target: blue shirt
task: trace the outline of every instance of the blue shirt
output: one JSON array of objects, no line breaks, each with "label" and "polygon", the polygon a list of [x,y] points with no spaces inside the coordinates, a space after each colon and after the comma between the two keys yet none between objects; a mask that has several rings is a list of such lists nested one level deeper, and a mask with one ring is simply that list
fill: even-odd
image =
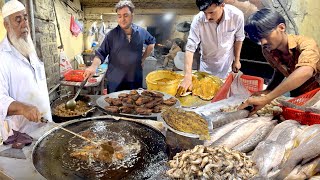
[{"label": "blue shirt", "polygon": [[100,47],[96,52],[96,56],[103,60],[109,55],[108,59],[109,59],[108,69],[106,74],[108,82],[114,84],[118,85],[123,82],[129,82],[142,83],[142,62],[143,44],[149,45],[151,44],[155,44],[155,39],[149,32],[142,28],[132,23],[132,30],[131,39],[130,43],[123,29],[119,25],[115,28],[110,31],[106,36]]}]

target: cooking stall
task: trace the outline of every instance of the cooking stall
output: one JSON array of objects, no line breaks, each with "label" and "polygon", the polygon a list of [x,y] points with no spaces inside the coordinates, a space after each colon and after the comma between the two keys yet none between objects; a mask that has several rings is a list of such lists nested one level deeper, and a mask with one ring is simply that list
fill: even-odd
[{"label": "cooking stall", "polygon": [[[313,170],[318,161],[318,150],[315,146],[318,141],[320,127],[316,125],[306,126],[299,123],[313,123],[299,119],[283,121],[280,117],[281,113],[288,120],[287,110],[292,117],[294,108],[303,109],[295,103],[303,98],[311,104],[318,101],[315,96],[319,89],[314,90],[307,95],[289,100],[285,96],[277,99],[249,118],[249,110],[237,110],[237,106],[255,90],[261,89],[260,85],[261,79],[244,75],[231,75],[223,82],[219,79],[205,73],[195,72],[193,76],[194,84],[198,86],[194,88],[194,92],[183,94],[179,97],[173,96],[180,92],[176,88],[183,75],[169,71],[159,70],[149,74],[147,80],[148,90],[143,89],[123,91],[102,95],[92,95],[80,96],[78,100],[85,102],[89,109],[95,107],[92,113],[86,113],[87,117],[71,113],[69,119],[55,112],[56,108],[74,96],[64,96],[56,100],[52,106],[54,115],[63,118],[65,122],[55,123],[47,123],[29,136],[33,137],[32,144],[21,149],[12,149],[10,145],[0,146],[0,167],[3,179],[131,179],[220,178],[224,179],[233,178],[248,179],[255,176],[268,177],[287,177],[300,179],[304,177],[309,178],[318,172]],[[318,117],[316,113],[304,113],[303,116],[311,115]],[[217,89],[212,93],[207,89]],[[133,110],[132,105],[137,106]],[[300,160],[306,159],[306,163]]]},{"label": "cooking stall", "polygon": [[[182,94],[178,87],[183,77],[183,72],[177,70],[175,62],[169,62],[170,67],[160,68],[157,61],[156,71],[148,72],[145,78],[147,88],[109,93],[104,91],[104,71],[99,72],[93,80],[89,81],[85,87],[99,89],[99,95],[88,95],[84,92],[76,99],[78,107],[73,111],[64,111],[65,103],[74,97],[74,93],[60,93],[51,105],[52,113],[55,123],[43,122],[43,126],[33,133],[29,134],[32,138],[31,144],[21,149],[16,149],[9,145],[0,145],[0,179],[249,179],[253,178],[268,179],[319,179],[319,134],[320,130],[319,99],[319,88],[296,98],[280,97],[273,101],[254,115],[249,116],[250,109],[238,110],[239,105],[253,93],[263,89],[273,71],[261,56],[259,46],[245,42],[241,57],[243,74],[232,74],[223,80],[205,73],[196,71],[198,64],[194,64],[193,81],[194,89]],[[198,12],[193,1],[172,3],[168,4],[167,1],[151,2],[135,1],[137,7],[148,7],[136,11],[135,23],[143,26],[158,39],[155,56],[161,60],[173,43],[165,44],[171,31],[164,27],[177,28],[173,36],[185,43],[188,30],[179,30],[179,26],[190,28],[190,23],[194,14]],[[116,16],[112,9],[92,9],[95,3],[102,6],[108,5],[113,7],[116,0],[103,5],[103,0],[80,0],[87,5],[87,23],[98,20],[100,24],[108,21],[108,31],[117,23],[111,22]],[[168,17],[164,16],[162,7],[179,9],[175,23],[169,15],[170,22],[161,22]],[[69,82],[64,79],[58,83],[78,88],[82,82]],[[147,27],[144,20],[155,16],[159,21]],[[72,8],[70,1],[56,1]],[[251,61],[258,58],[259,62]],[[199,57],[193,61],[199,61]],[[254,64],[255,69],[250,68]]]}]

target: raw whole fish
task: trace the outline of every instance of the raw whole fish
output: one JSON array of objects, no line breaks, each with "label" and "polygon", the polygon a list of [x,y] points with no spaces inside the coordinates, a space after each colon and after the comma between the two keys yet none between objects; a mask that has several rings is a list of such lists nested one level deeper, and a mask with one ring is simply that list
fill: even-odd
[{"label": "raw whole fish", "polygon": [[310,160],[316,157],[320,154],[320,136],[315,136],[308,141],[300,144],[297,148],[293,149],[287,161],[281,167],[280,172],[278,173],[274,176],[271,178],[278,180],[282,180],[299,164],[303,165]]},{"label": "raw whole fish", "polygon": [[307,141],[316,135],[320,132],[320,124],[315,124],[311,126],[308,126],[302,130],[302,132],[295,138],[294,143],[294,147],[300,146],[298,145],[306,141]]},{"label": "raw whole fish", "polygon": [[275,122],[271,122],[273,121],[269,122],[257,129],[244,141],[233,148],[235,150],[237,150],[246,153],[252,151],[259,143],[265,139],[267,135],[271,132],[274,127]]},{"label": "raw whole fish", "polygon": [[230,148],[232,148],[242,142],[250,136],[256,129],[265,124],[269,122],[273,118],[269,117],[259,117],[244,123],[242,125],[235,128],[220,138],[216,141],[211,144],[211,146],[224,146]]},{"label": "raw whole fish", "polygon": [[210,140],[204,142],[204,145],[207,146],[208,146],[221,137],[236,127],[252,119],[253,118],[245,118],[247,119],[243,119],[237,120],[235,121],[225,125],[219,128],[215,129],[213,129],[213,133],[210,134]]},{"label": "raw whole fish", "polygon": [[317,157],[317,158],[306,164],[302,166],[300,165],[296,166],[294,170],[285,178],[285,180],[300,179],[308,179],[314,175],[319,172],[320,168],[320,157]]},{"label": "raw whole fish", "polygon": [[259,170],[259,174],[262,178],[260,179],[266,179],[269,172],[280,164],[282,159],[285,152],[285,149],[283,145],[279,144],[276,142],[268,140],[265,141],[261,142],[260,142],[254,151],[252,156],[252,160],[256,163],[256,165]]},{"label": "raw whole fish", "polygon": [[206,119],[210,119],[209,120],[211,123],[212,129],[218,128],[221,127],[226,124],[233,122],[233,121],[241,119],[246,118],[249,116],[249,111],[245,110],[237,110],[239,111],[223,113],[218,113],[215,115],[209,116],[205,116]]},{"label": "raw whole fish", "polygon": [[287,120],[275,126],[274,128],[267,138],[266,138],[267,140],[276,141],[276,140],[279,135],[283,130],[284,129],[286,129],[291,126],[298,126],[299,124],[299,122],[292,120]]}]

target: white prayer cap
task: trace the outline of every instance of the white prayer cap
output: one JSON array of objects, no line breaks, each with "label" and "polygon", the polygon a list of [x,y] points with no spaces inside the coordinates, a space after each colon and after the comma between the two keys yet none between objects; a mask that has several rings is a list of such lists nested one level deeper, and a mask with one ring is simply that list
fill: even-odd
[{"label": "white prayer cap", "polygon": [[17,0],[11,0],[9,1],[3,5],[2,10],[2,14],[3,18],[4,18],[10,15],[20,11],[25,10],[25,6],[20,2]]}]

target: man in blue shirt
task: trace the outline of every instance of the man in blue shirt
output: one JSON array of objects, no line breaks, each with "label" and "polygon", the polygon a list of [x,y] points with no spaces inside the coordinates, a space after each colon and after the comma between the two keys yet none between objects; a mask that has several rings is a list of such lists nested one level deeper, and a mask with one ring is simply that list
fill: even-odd
[{"label": "man in blue shirt", "polygon": [[[109,93],[125,90],[137,89],[142,87],[142,82],[143,78],[142,73],[143,62],[150,54],[154,48],[155,38],[146,30],[132,23],[133,17],[134,6],[131,1],[122,0],[115,5],[118,16],[118,26],[110,31],[106,36],[99,49],[95,53],[95,57],[91,66],[87,68],[84,74],[85,78],[92,76],[95,73],[96,69],[107,56],[109,60],[108,69],[106,74],[107,80],[107,88]],[[147,48],[143,54],[143,44],[147,44]]]}]

